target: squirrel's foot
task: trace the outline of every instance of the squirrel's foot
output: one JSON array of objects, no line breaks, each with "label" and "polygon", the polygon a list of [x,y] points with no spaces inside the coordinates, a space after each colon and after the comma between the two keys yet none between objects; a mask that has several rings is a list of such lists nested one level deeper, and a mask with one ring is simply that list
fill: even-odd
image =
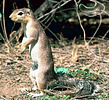
[{"label": "squirrel's foot", "polygon": [[20,49],[21,53],[23,53],[26,48],[27,47],[21,46],[21,51]]},{"label": "squirrel's foot", "polygon": [[26,94],[30,97],[34,98],[37,97],[44,96],[44,94],[43,93],[37,94],[31,93]]},{"label": "squirrel's foot", "polygon": [[35,85],[32,89],[33,91],[37,90],[37,87]]},{"label": "squirrel's foot", "polygon": [[28,88],[23,88],[19,91],[28,91]]}]

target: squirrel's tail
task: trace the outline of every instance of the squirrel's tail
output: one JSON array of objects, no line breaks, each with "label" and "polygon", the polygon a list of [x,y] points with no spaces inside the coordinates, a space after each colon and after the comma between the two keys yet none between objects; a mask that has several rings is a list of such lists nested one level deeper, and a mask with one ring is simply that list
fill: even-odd
[{"label": "squirrel's tail", "polygon": [[77,94],[82,95],[93,95],[97,92],[98,92],[100,88],[99,85],[97,85],[94,83],[90,81],[75,79],[77,78],[68,78],[62,77],[58,77],[59,84],[60,83],[63,85],[71,87],[78,89],[80,90],[76,92]]}]

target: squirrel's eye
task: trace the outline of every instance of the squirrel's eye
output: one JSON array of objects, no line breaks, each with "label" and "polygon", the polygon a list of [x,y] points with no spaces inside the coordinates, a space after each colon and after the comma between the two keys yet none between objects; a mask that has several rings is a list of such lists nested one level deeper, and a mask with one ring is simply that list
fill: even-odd
[{"label": "squirrel's eye", "polygon": [[23,12],[19,12],[18,15],[22,16],[23,14]]}]

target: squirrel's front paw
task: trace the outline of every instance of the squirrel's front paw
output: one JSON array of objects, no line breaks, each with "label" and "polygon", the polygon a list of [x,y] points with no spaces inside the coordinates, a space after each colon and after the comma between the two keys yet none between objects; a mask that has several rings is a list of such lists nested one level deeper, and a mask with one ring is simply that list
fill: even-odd
[{"label": "squirrel's front paw", "polygon": [[21,47],[21,53],[23,53],[25,51],[26,47],[22,46]]}]

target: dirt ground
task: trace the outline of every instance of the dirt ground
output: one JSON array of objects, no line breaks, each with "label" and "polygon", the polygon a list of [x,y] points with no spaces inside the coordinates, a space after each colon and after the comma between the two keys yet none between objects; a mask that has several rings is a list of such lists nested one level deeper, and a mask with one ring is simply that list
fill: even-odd
[{"label": "dirt ground", "polygon": [[[77,71],[80,69],[84,70],[84,69],[88,68],[89,69],[89,73],[94,73],[93,79],[90,75],[91,79],[91,80],[100,85],[100,87],[101,91],[98,93],[96,94],[102,99],[108,100],[109,98],[109,39],[105,39],[97,38],[92,41],[91,41],[89,46],[84,46],[82,40],[75,40],[79,42],[77,42],[74,44],[73,45],[73,41],[63,41],[59,43],[61,44],[52,43],[52,50],[55,64],[55,68],[58,67],[62,67],[69,68],[69,69],[73,74],[73,71]],[[15,45],[10,53],[6,45],[1,43],[0,46],[0,100],[6,100],[10,99],[15,100],[24,100],[23,97],[26,100],[30,100],[29,99],[24,93],[20,91],[21,89],[27,87],[29,88],[33,86],[33,85],[29,77],[29,71],[32,65],[32,62],[27,48],[23,54],[20,54],[20,47],[16,45],[16,47]],[[80,74],[80,76],[78,76],[79,74],[74,77],[76,77],[81,79],[82,78]],[[88,78],[86,77],[84,78],[86,79]]]}]

